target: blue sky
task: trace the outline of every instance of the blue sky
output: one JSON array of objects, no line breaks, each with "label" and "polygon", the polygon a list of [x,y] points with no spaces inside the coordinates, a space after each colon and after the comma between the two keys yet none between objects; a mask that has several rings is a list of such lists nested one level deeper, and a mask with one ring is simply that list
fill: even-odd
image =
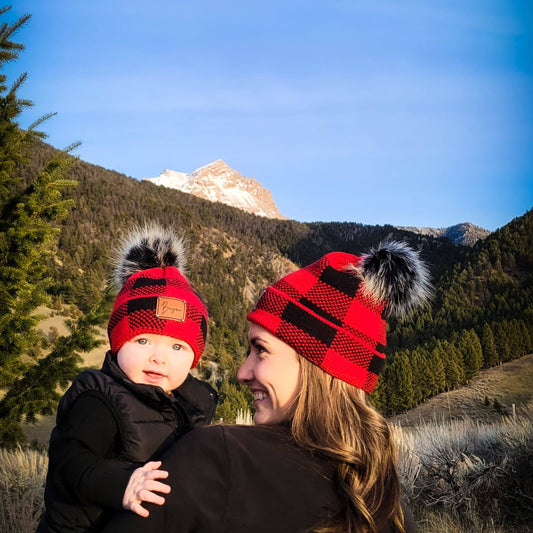
[{"label": "blue sky", "polygon": [[17,0],[8,18],[29,12],[33,18],[17,36],[27,49],[7,71],[11,78],[26,70],[29,77],[20,95],[33,100],[36,106],[23,115],[23,127],[46,112],[59,113],[42,127],[52,145],[62,148],[79,139],[84,144],[76,151],[83,160],[137,178],[157,176],[166,168],[187,173],[220,157],[243,175],[253,177],[270,190],[282,214],[300,221],[348,221],[372,224],[443,227],[468,221],[493,231],[533,207],[533,3],[529,0],[380,0],[368,1],[328,0],[201,0],[129,1]]}]

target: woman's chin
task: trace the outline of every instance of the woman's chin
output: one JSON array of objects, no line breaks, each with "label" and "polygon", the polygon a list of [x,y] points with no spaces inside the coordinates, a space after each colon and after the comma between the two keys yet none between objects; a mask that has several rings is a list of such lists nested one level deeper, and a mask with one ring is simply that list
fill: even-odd
[{"label": "woman's chin", "polygon": [[255,425],[276,425],[282,423],[286,420],[286,416],[279,414],[281,413],[266,412],[256,411],[255,416],[254,414],[253,420]]}]

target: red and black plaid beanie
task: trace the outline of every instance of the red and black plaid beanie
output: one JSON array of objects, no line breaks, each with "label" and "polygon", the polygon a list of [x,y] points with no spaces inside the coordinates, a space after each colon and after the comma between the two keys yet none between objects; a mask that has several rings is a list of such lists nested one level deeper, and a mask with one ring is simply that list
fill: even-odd
[{"label": "red and black plaid beanie", "polygon": [[393,313],[402,315],[423,302],[429,296],[430,290],[428,270],[416,253],[404,243],[392,241],[381,245],[361,257],[341,252],[329,253],[314,263],[284,277],[265,290],[254,308],[247,316],[248,320],[258,324],[293,348],[298,353],[331,375],[369,392],[375,388],[379,374],[385,363],[386,325],[384,318]]},{"label": "red and black plaid beanie", "polygon": [[148,333],[164,335],[183,340],[191,346],[194,352],[194,359],[192,367],[196,366],[204,350],[207,333],[208,313],[205,304],[181,272],[184,266],[184,242],[170,231],[154,226],[149,226],[142,229],[136,229],[125,239],[123,247],[117,256],[115,271],[115,284],[121,287],[114,303],[108,326],[108,331],[112,353],[116,354],[123,344],[137,335]]}]

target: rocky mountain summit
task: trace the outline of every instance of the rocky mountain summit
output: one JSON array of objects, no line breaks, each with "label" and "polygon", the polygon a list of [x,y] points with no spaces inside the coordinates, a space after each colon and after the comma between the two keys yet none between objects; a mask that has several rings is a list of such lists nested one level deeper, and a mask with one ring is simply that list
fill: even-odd
[{"label": "rocky mountain summit", "polygon": [[459,244],[467,246],[473,246],[478,240],[483,239],[489,235],[490,231],[470,223],[463,223],[445,228],[435,228],[423,227],[419,228],[415,227],[400,227],[399,229],[410,231],[420,234],[435,237],[446,237],[456,244]]},{"label": "rocky mountain summit", "polygon": [[[288,219],[278,209],[269,190],[265,188],[255,179],[248,177],[244,177],[237,171],[233,169],[221,158],[189,173],[185,173],[167,169],[157,177],[143,178],[146,181],[172,189],[176,189],[213,202],[219,202],[259,216],[275,219]],[[448,237],[455,245],[473,246],[477,241],[486,238],[491,232],[487,230],[468,222],[444,228],[418,227],[397,227],[401,230],[405,230],[433,237]]]},{"label": "rocky mountain summit", "polygon": [[243,210],[250,213],[268,218],[283,219],[287,218],[280,213],[269,190],[265,188],[255,179],[243,176],[220,159],[197,169],[190,173],[184,173],[166,169],[160,176],[144,179],[155,184],[185,192],[210,201],[223,203]]}]

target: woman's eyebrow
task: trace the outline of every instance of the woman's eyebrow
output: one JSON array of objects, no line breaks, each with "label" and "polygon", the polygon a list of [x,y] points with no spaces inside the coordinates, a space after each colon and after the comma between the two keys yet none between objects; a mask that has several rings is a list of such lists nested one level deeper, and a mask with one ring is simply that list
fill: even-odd
[{"label": "woman's eyebrow", "polygon": [[268,342],[263,339],[259,336],[255,336],[249,339],[249,343],[250,345],[254,345],[258,342],[265,343],[263,344],[268,344]]}]

